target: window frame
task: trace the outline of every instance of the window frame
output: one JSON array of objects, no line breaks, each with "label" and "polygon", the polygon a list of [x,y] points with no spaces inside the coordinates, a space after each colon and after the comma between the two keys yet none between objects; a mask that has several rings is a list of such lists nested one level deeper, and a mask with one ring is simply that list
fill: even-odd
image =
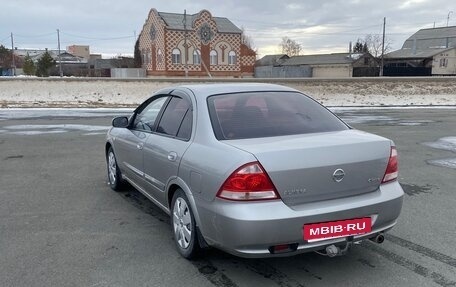
[{"label": "window frame", "polygon": [[[199,50],[197,49],[195,49],[193,53],[193,64],[196,65],[201,65],[201,54]],[[197,59],[197,61],[194,60]]]},{"label": "window frame", "polygon": [[181,53],[180,49],[176,48],[174,48],[171,55],[172,57],[171,61],[173,65],[177,65],[182,64],[182,60]]},{"label": "window frame", "polygon": [[[169,98],[164,107],[159,114],[159,118],[154,127],[154,131],[152,131],[153,134],[165,137],[187,142],[191,140],[193,136],[194,130],[195,117],[194,112],[194,105],[191,99],[191,97],[184,92],[179,90],[175,90],[169,94],[168,93]],[[186,100],[190,105],[186,112],[184,113],[175,136],[162,133],[157,131],[157,129],[162,119],[163,115],[168,107],[169,104],[173,98],[180,98]],[[188,112],[192,112],[191,123],[191,129],[190,136],[187,138],[178,137],[180,130]]]},{"label": "window frame", "polygon": [[211,50],[209,54],[210,58],[210,65],[212,66],[214,66],[218,65],[218,54],[216,50]]},{"label": "window frame", "polygon": [[235,53],[232,49],[228,54],[228,65],[236,65],[237,63],[237,58],[236,51]]}]

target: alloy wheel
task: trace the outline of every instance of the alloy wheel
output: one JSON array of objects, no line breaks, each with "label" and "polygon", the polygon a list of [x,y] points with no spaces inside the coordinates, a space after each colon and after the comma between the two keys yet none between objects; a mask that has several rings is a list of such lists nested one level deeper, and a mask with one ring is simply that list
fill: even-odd
[{"label": "alloy wheel", "polygon": [[176,199],[173,210],[173,225],[174,229],[175,237],[179,245],[183,249],[187,249],[191,243],[192,229],[191,217],[190,210],[186,202],[183,198],[180,197]]}]

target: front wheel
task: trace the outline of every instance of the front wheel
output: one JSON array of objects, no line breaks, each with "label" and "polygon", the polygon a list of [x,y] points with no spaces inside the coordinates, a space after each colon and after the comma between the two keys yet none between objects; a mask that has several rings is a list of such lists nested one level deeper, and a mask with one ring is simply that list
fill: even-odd
[{"label": "front wheel", "polygon": [[197,232],[195,220],[187,197],[183,191],[180,189],[175,192],[172,201],[172,226],[174,234],[174,240],[179,253],[184,257],[188,259],[194,258],[200,251],[200,247],[197,238]]},{"label": "front wheel", "polygon": [[123,185],[123,181],[121,173],[119,168],[117,164],[116,158],[113,150],[110,146],[107,153],[107,160],[108,182],[112,190],[119,191],[122,189]]}]

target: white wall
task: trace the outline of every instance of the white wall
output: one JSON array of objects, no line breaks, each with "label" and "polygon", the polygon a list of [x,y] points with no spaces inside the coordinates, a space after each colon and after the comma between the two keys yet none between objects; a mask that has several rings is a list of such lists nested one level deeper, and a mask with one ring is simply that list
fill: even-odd
[{"label": "white wall", "polygon": [[320,65],[318,66],[312,66],[313,70],[312,75],[313,78],[345,78],[352,77],[352,67],[349,65]]},{"label": "white wall", "polygon": [[[442,53],[441,53],[433,57],[432,70],[432,74],[435,75],[456,75],[456,48],[452,49]],[[446,63],[446,66],[441,66],[441,63],[444,59]]]}]

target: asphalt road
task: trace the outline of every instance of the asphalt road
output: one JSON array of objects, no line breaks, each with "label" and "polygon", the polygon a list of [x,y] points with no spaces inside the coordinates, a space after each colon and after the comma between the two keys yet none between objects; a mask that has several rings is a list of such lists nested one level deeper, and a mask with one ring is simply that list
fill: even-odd
[{"label": "asphalt road", "polygon": [[456,286],[456,109],[383,109],[379,110],[335,110],[338,114],[356,128],[388,137],[396,142],[400,158],[400,180],[406,192],[402,214],[396,227],[391,231],[381,246],[368,241],[354,247],[345,257],[328,258],[312,253],[293,257],[255,260],[237,258],[216,250],[208,250],[201,259],[190,261],[181,258],[175,250],[168,216],[133,189],[120,193],[112,192],[106,183],[104,151],[104,135],[113,115],[122,111],[87,112],[58,110],[48,111],[12,111],[0,110],[0,286],[256,286]]}]

